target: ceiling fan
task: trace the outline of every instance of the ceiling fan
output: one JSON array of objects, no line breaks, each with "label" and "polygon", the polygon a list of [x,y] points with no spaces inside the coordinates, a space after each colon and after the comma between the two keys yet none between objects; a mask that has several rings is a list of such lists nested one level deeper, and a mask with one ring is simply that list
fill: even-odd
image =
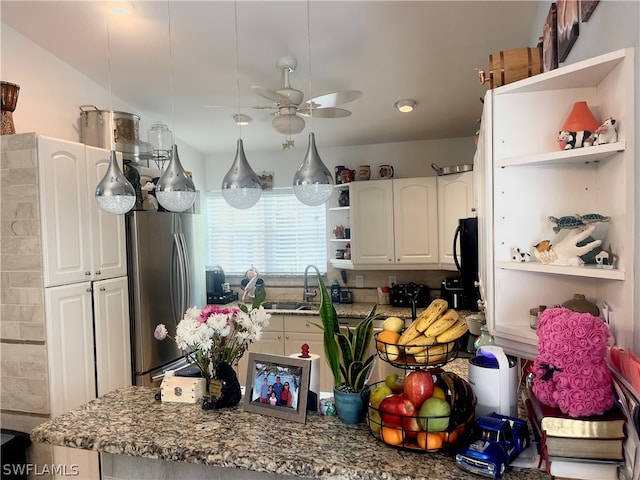
[{"label": "ceiling fan", "polygon": [[318,118],[339,118],[351,115],[351,111],[336,107],[357,99],[363,95],[361,91],[352,90],[329,93],[305,100],[303,92],[290,86],[289,75],[297,68],[297,59],[286,56],[278,59],[276,65],[277,70],[281,72],[281,88],[276,91],[252,84],[251,89],[261,96],[271,101],[276,105],[270,108],[276,109],[275,116],[272,121],[272,125],[275,130],[285,135],[299,134],[305,127],[305,122],[302,116],[312,116]]}]

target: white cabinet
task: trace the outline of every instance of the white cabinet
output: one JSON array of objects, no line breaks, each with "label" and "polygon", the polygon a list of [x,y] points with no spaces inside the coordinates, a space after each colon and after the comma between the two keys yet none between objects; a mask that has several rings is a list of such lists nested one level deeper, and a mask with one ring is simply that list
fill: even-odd
[{"label": "white cabinet", "polygon": [[[351,212],[350,205],[341,205],[339,201],[340,197],[344,195],[349,199],[350,193],[350,187],[352,183],[335,185],[333,194],[329,201],[327,220],[327,238],[329,239],[328,252],[329,262],[336,268],[353,268],[352,258],[337,259],[335,255],[337,250],[344,250],[347,245],[351,246],[351,238],[350,217]],[[345,230],[344,238],[335,238],[334,229],[338,226],[342,226]]]},{"label": "white cabinet", "polygon": [[350,188],[352,252],[352,262],[356,268],[413,268],[438,263],[437,200],[437,186],[435,177],[383,180],[352,183]]},{"label": "white cabinet", "polygon": [[[474,171],[438,176],[437,181],[438,228],[439,240],[438,245],[440,266],[456,267],[453,255],[453,240],[458,224],[458,220],[462,218],[469,218],[475,216],[474,185]],[[458,240],[457,252],[460,252]]]},{"label": "white cabinet", "polygon": [[[479,208],[481,247],[481,286],[486,303],[487,323],[497,342],[510,352],[530,359],[536,355],[537,335],[529,326],[528,310],[534,306],[560,304],[579,292],[591,300],[605,300],[612,310],[611,327],[619,345],[630,348],[638,334],[634,329],[634,299],[637,295],[637,287],[634,283],[635,224],[638,220],[637,194],[634,190],[634,180],[637,176],[635,161],[636,127],[634,119],[634,49],[624,49],[570,65],[492,90],[487,95],[483,123],[490,123],[485,131],[481,163],[484,170],[482,184],[486,194]],[[602,240],[603,247],[611,247],[619,257],[616,270],[598,269],[594,265],[572,266],[545,265],[539,262],[517,263],[510,261],[510,246],[526,249],[546,238],[556,245],[566,232],[554,233],[548,216],[595,213],[611,216],[611,222],[598,224],[592,237]],[[601,120],[609,116],[616,117],[619,126],[617,143],[561,151],[556,141],[557,132],[576,101],[585,101]]]},{"label": "white cabinet", "polygon": [[42,223],[45,287],[68,284],[88,280],[97,280],[127,275],[124,227],[124,217],[103,212],[98,208],[94,198],[95,188],[107,169],[109,157],[108,151],[71,142],[38,136],[38,164],[40,187],[40,202]]}]

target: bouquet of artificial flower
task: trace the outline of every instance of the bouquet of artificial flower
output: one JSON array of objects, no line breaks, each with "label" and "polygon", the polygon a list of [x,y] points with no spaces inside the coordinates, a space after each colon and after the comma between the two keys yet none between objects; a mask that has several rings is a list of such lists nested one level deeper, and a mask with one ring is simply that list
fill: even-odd
[{"label": "bouquet of artificial flower", "polygon": [[[214,369],[221,362],[234,366],[240,359],[250,344],[260,340],[264,328],[269,324],[270,314],[266,313],[263,306],[254,306],[250,311],[244,304],[238,307],[224,308],[214,305],[208,305],[201,310],[194,307],[187,309],[182,319],[177,326],[174,341],[187,357],[193,359],[200,369],[208,384]],[[154,333],[155,339],[162,340],[169,336],[165,324],[159,324],[156,328]]]}]

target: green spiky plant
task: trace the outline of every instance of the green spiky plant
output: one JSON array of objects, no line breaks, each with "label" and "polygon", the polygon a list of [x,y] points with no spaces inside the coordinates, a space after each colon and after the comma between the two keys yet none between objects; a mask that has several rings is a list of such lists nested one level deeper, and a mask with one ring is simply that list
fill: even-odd
[{"label": "green spiky plant", "polygon": [[324,348],[326,360],[333,375],[336,388],[347,392],[360,392],[365,388],[365,384],[375,360],[375,354],[368,355],[369,349],[373,335],[373,322],[377,317],[375,304],[367,316],[355,328],[347,327],[346,334],[341,332],[336,312],[321,275],[317,275],[321,298],[319,313],[323,325],[316,325],[324,330]]}]

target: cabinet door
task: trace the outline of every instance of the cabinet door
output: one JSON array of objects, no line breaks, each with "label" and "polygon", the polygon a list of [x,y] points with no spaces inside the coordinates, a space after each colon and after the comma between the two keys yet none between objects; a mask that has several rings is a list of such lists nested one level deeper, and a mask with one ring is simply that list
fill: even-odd
[{"label": "cabinet door", "polygon": [[[105,175],[109,162],[109,151],[93,147],[86,147],[86,167],[87,179],[86,200],[90,216],[91,226],[90,231],[91,235],[92,257],[91,268],[93,280],[98,280],[118,277],[127,275],[125,224],[124,215],[116,215],[105,212],[99,208],[95,200],[95,188]],[[122,155],[118,154],[120,168],[122,168]]]},{"label": "cabinet door", "polygon": [[395,264],[434,264],[438,262],[438,233],[437,210],[437,182],[435,177],[423,177],[425,178],[393,179],[394,230],[395,236]]},{"label": "cabinet door", "polygon": [[[78,284],[55,287],[45,289],[45,300],[48,362],[49,368],[49,385],[51,416],[54,417],[85,404],[96,397],[96,387],[94,369],[93,334],[91,295],[91,285],[88,281]],[[94,452],[63,447],[54,447],[54,463],[68,466],[77,465],[80,478],[99,478],[98,454]]]},{"label": "cabinet door", "polygon": [[91,253],[90,239],[87,233],[90,227],[86,191],[87,179],[85,161],[85,145],[42,137],[38,137],[38,167],[41,192],[40,200],[43,246],[44,270],[44,281],[45,287],[72,283],[91,279],[90,257]]},{"label": "cabinet door", "polygon": [[377,181],[353,182],[350,187],[350,197],[352,240],[351,251],[353,265],[382,264],[392,264],[394,260],[393,207],[393,183],[389,180],[379,180]]},{"label": "cabinet door", "polygon": [[121,277],[93,283],[93,294],[95,322],[95,335],[97,386],[97,395],[101,396],[115,389],[132,384],[131,371],[131,349],[127,277]]},{"label": "cabinet door", "polygon": [[[474,171],[460,173],[437,177],[438,204],[439,262],[443,265],[454,266],[453,249],[453,241],[459,219],[474,216]],[[460,253],[459,241],[456,248]]]}]

